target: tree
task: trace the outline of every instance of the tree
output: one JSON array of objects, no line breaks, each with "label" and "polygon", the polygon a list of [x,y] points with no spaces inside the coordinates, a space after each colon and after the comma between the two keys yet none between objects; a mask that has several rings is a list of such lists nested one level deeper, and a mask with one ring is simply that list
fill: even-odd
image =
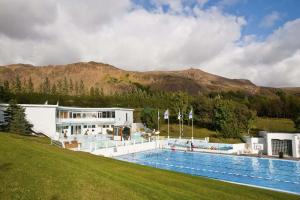
[{"label": "tree", "polygon": [[9,105],[5,111],[4,112],[4,119],[5,125],[4,123],[3,130],[5,131],[9,131],[9,125],[12,120],[12,117],[14,112],[17,108],[17,104],[15,100],[13,99],[9,101]]},{"label": "tree", "polygon": [[157,110],[152,108],[147,107],[142,110],[141,116],[141,120],[148,128],[152,129],[156,129],[157,125]]},{"label": "tree", "polygon": [[22,91],[22,86],[21,81],[19,75],[17,75],[16,78],[14,87],[15,91],[15,93],[21,93]]},{"label": "tree", "polygon": [[84,83],[81,79],[79,87],[79,94],[81,95],[85,95],[85,88]]},{"label": "tree", "polygon": [[48,77],[46,77],[42,85],[42,93],[46,94],[50,94],[51,90],[51,88],[50,81]]},{"label": "tree", "polygon": [[93,85],[90,89],[90,96],[95,96],[95,91]]},{"label": "tree", "polygon": [[33,93],[34,91],[34,86],[31,78],[30,76],[28,81],[27,88],[27,92],[29,93]]},{"label": "tree", "polygon": [[60,93],[60,96],[63,92],[63,88],[61,80],[58,80],[57,85],[57,91],[59,95]]},{"label": "tree", "polygon": [[295,126],[296,130],[299,131],[300,129],[300,115],[297,116],[293,118],[293,119]]},{"label": "tree", "polygon": [[77,96],[79,93],[79,88],[77,80],[75,83],[75,95]]},{"label": "tree", "polygon": [[10,85],[8,81],[6,79],[6,82],[5,80],[3,84],[4,90],[6,93],[10,92]]},{"label": "tree", "polygon": [[234,102],[229,100],[223,100],[217,99],[215,105],[214,109],[213,124],[215,129],[220,133],[222,137],[227,138],[239,138],[241,137],[243,132],[246,132],[249,128],[251,124],[251,122],[254,118],[255,114],[251,111],[245,106]]},{"label": "tree", "polygon": [[6,124],[6,131],[8,131],[12,133],[23,134],[31,134],[32,130],[31,130],[33,126],[26,120],[25,109],[18,105],[17,104],[15,100],[11,100],[9,105],[7,109],[4,112],[4,117]]},{"label": "tree", "polygon": [[73,95],[74,89],[74,85],[72,80],[70,77],[69,82],[69,91],[70,95]]},{"label": "tree", "polygon": [[69,85],[66,77],[64,77],[63,86],[63,93],[64,95],[68,95],[69,93]]},{"label": "tree", "polygon": [[54,95],[56,95],[57,94],[57,90],[55,82],[52,86],[51,90],[51,94]]}]

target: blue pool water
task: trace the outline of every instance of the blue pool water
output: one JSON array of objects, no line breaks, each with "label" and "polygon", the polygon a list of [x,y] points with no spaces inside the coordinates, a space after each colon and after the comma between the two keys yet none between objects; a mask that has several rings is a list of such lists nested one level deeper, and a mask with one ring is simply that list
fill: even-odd
[{"label": "blue pool water", "polygon": [[164,169],[176,171],[194,175],[207,177],[227,181],[279,190],[298,194],[300,195],[300,161],[291,161],[275,159],[256,158],[252,157],[223,155],[194,152],[188,152],[164,150],[154,150],[126,155],[117,157],[117,159],[154,167]]}]

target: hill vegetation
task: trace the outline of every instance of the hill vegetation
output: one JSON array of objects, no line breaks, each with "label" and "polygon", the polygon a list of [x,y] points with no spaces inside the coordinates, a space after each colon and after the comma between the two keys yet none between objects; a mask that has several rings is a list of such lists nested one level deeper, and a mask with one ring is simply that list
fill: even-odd
[{"label": "hill vegetation", "polygon": [[81,152],[76,152],[51,146],[49,140],[45,138],[30,137],[4,133],[0,133],[0,199],[70,199],[108,199],[112,200],[117,199],[181,199],[208,199],[224,199],[232,200],[263,199],[267,200],[276,199],[299,199],[299,196],[223,182],[164,170],[155,169],[150,167],[142,166],[93,155]]}]

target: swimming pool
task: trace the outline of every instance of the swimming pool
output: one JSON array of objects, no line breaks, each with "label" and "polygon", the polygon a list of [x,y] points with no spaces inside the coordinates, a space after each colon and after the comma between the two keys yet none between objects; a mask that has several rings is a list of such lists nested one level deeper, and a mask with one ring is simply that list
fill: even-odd
[{"label": "swimming pool", "polygon": [[117,159],[158,168],[163,169],[171,170],[184,173],[212,178],[227,181],[261,187],[293,193],[300,195],[300,161],[291,161],[275,159],[270,159],[241,156],[235,156],[215,154],[192,152],[174,151],[157,149],[149,151],[126,155],[117,157]]}]

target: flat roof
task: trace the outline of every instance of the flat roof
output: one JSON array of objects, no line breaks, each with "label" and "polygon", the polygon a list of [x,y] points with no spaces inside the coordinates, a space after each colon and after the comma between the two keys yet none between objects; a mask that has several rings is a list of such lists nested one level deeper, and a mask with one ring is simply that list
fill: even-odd
[{"label": "flat roof", "polygon": [[[63,110],[86,110],[90,111],[95,110],[103,110],[101,111],[108,110],[123,110],[134,111],[134,109],[128,108],[111,107],[105,108],[106,107],[100,108],[82,107],[73,107],[63,106],[47,104],[18,104],[21,105],[23,107],[36,107],[53,108],[57,108]],[[10,104],[0,104],[0,106],[7,106]]]}]

